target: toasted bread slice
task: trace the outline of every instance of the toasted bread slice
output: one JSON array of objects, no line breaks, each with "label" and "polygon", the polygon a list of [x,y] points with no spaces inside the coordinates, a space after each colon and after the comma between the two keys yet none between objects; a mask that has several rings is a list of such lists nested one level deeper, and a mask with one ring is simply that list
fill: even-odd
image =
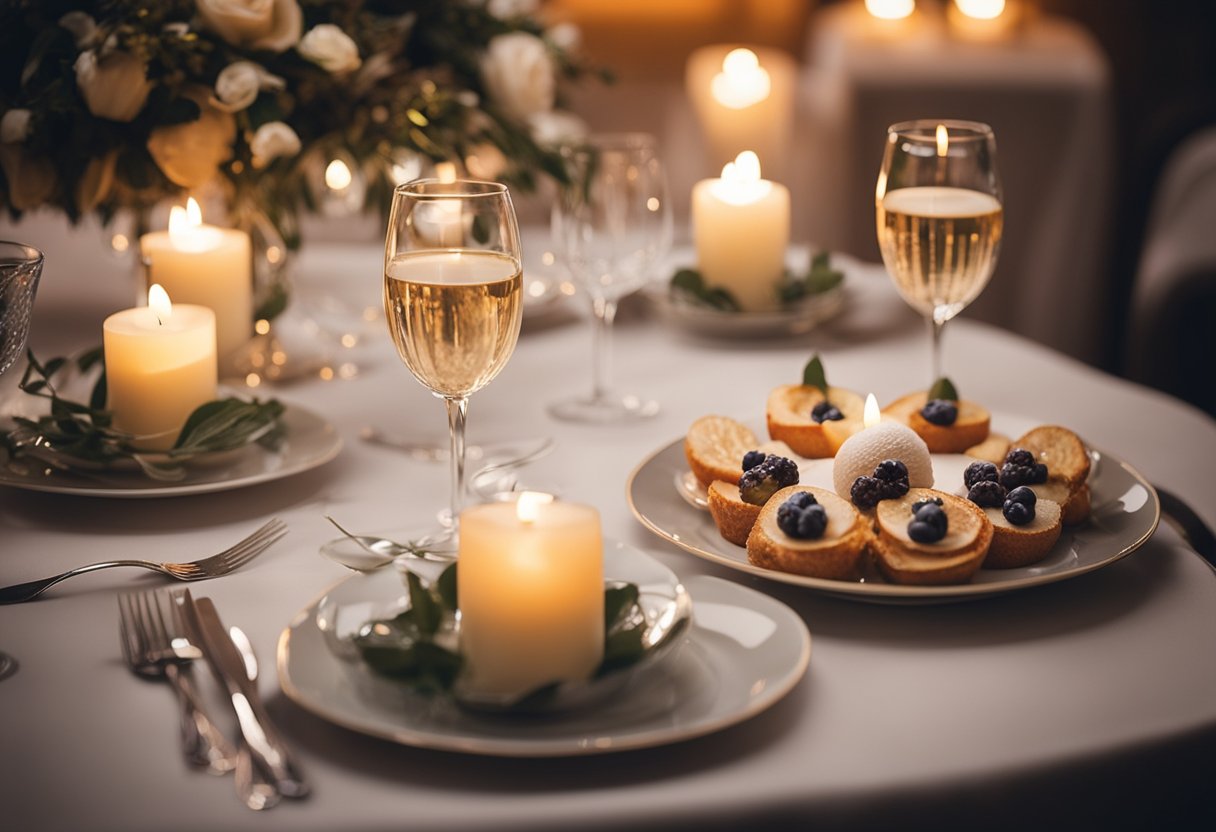
[{"label": "toasted bread slice", "polygon": [[1061,506],[1063,525],[1072,526],[1082,523],[1088,518],[1090,510],[1090,490],[1087,484],[1082,483],[1079,488],[1072,488],[1063,480],[1050,477],[1047,482],[1028,486],[1033,490],[1039,500],[1051,500]]},{"label": "toasted bread slice", "polygon": [[752,528],[760,514],[763,506],[749,503],[741,499],[738,484],[719,480],[711,483],[708,489],[708,507],[722,537],[738,546],[745,546]]},{"label": "toasted bread slice", "polygon": [[1011,440],[1003,434],[996,432],[990,432],[988,438],[982,442],[966,449],[963,453],[976,459],[991,462],[1000,467],[1004,461],[1011,447]]},{"label": "toasted bread slice", "polygon": [[786,385],[774,389],[769,396],[766,408],[766,420],[771,439],[783,441],[798,455],[808,458],[825,458],[834,456],[840,445],[851,435],[862,429],[864,401],[857,393],[843,388],[829,387],[828,401],[840,410],[844,418],[836,421],[815,422],[811,417],[812,409],[824,398],[821,389],[808,385]]},{"label": "toasted bread slice", "polygon": [[1078,490],[1088,477],[1091,463],[1083,441],[1072,431],[1059,426],[1047,425],[1034,428],[1016,440],[1013,445],[1030,451],[1047,466],[1049,478],[1063,481],[1073,490]]},{"label": "toasted bread slice", "polygon": [[1042,560],[1051,550],[1060,536],[1062,528],[1062,510],[1059,504],[1049,499],[1039,498],[1036,502],[1034,519],[1028,524],[1017,526],[1009,522],[1004,516],[1001,508],[988,507],[984,510],[993,527],[994,534],[988,553],[983,562],[983,567],[998,569],[1024,567]]},{"label": "toasted bread slice", "polygon": [[757,436],[743,424],[727,417],[710,415],[702,417],[691,425],[685,439],[684,447],[687,460],[692,471],[699,481],[707,487],[717,479],[736,483],[742,474],[742,459],[747,452],[757,448]]},{"label": "toasted bread slice", "polygon": [[[874,546],[880,568],[886,578],[895,583],[919,585],[955,584],[969,581],[983,562],[993,538],[993,527],[984,510],[964,498],[935,489],[913,488],[899,500],[883,500],[876,508],[877,537]],[[909,537],[907,527],[912,518],[911,507],[916,501],[940,497],[948,519],[947,533],[943,539],[935,543],[918,543]]]},{"label": "toasted bread slice", "polygon": [[[855,580],[860,576],[861,560],[872,535],[867,524],[851,504],[826,489],[803,485],[794,485],[780,490],[770,498],[761,511],[746,542],[749,562],[760,567],[818,578],[838,580]],[[788,498],[798,491],[809,491],[824,508],[829,520],[822,538],[809,540],[795,539],[786,534],[777,526],[777,510]]]},{"label": "toasted bread slice", "polygon": [[925,441],[931,453],[961,453],[987,440],[990,430],[990,413],[979,404],[966,400],[958,400],[958,417],[954,424],[949,426],[936,425],[924,419],[920,412],[927,400],[927,393],[923,391],[909,394],[896,400],[883,409],[884,415],[903,421]]}]

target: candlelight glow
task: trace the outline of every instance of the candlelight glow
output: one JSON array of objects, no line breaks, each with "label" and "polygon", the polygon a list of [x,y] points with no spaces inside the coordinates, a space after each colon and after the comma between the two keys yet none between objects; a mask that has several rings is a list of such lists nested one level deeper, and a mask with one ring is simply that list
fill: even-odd
[{"label": "candlelight glow", "polygon": [[339,159],[334,159],[327,165],[324,175],[326,186],[333,190],[343,190],[349,187],[353,179],[351,172],[346,163]]},{"label": "candlelight glow", "polygon": [[866,399],[863,412],[863,424],[866,429],[878,425],[881,420],[881,413],[876,399],[873,393],[869,393]]},{"label": "candlelight glow", "polygon": [[554,495],[540,492],[525,491],[520,494],[516,503],[516,515],[521,523],[534,523],[539,517],[541,507],[554,502]]},{"label": "candlelight glow", "polygon": [[947,128],[942,124],[938,124],[936,130],[936,135],[937,155],[944,158],[948,153],[949,138]]},{"label": "candlelight glow", "polygon": [[755,202],[765,197],[772,190],[772,183],[762,179],[759,157],[753,151],[742,151],[734,161],[723,167],[721,178],[714,186],[713,191],[722,200],[735,205],[741,205]]},{"label": "candlelight glow", "polygon": [[174,249],[185,251],[198,252],[212,248],[218,244],[219,238],[218,230],[213,227],[203,225],[200,206],[194,198],[189,197],[185,208],[176,205],[171,208],[168,229],[169,240]]},{"label": "candlelight glow", "polygon": [[168,294],[164,288],[159,284],[154,284],[149,288],[148,295],[148,305],[155,315],[161,325],[165,324],[170,318],[172,314],[172,304]]},{"label": "candlelight glow", "polygon": [[436,165],[436,178],[442,183],[451,183],[456,181],[456,168],[454,163],[450,162],[441,162]]},{"label": "candlelight glow", "polygon": [[1006,5],[1006,0],[954,0],[956,6],[960,12],[968,17],[985,20],[990,20],[998,17],[1004,12]]},{"label": "candlelight glow", "polygon": [[733,109],[742,109],[758,103],[768,98],[771,90],[771,81],[768,71],[760,66],[758,57],[751,49],[738,48],[729,52],[724,58],[721,71],[712,79],[711,90],[713,97],[723,106]]},{"label": "candlelight glow", "polygon": [[865,7],[871,15],[877,18],[887,20],[897,20],[906,18],[912,14],[915,9],[915,0],[865,0]]}]

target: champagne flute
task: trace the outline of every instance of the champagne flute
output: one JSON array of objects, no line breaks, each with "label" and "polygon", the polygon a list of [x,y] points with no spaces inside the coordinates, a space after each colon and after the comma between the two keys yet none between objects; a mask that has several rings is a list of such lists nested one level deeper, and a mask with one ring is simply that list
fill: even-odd
[{"label": "champagne flute", "polygon": [[984,123],[952,120],[918,120],[894,124],[888,128],[887,142],[876,190],[876,230],[884,263],[903,299],[928,319],[931,334],[933,381],[942,376],[942,334],[946,322],[958,314],[983,291],[996,265],[1003,229],[1002,191],[996,165],[996,144],[992,129]]},{"label": "champagne flute", "polygon": [[568,421],[608,423],[651,417],[660,410],[656,402],[614,393],[610,385],[611,332],[620,298],[643,287],[671,246],[672,220],[665,175],[653,136],[641,133],[593,136],[581,145],[565,148],[563,152],[571,182],[561,192],[552,212],[552,230],[557,250],[562,253],[575,282],[590,296],[594,316],[592,389],[589,395],[557,402],[548,409],[553,416]]},{"label": "champagne flute", "polygon": [[423,179],[400,185],[394,191],[386,239],[384,281],[384,305],[389,331],[402,361],[420,383],[445,402],[449,423],[451,471],[449,517],[443,529],[427,536],[430,545],[446,541],[454,552],[458,534],[458,520],[464,492],[465,426],[469,397],[494,379],[509,360],[517,341],[522,319],[522,264],[516,215],[506,187],[497,183],[466,180],[451,182]]}]

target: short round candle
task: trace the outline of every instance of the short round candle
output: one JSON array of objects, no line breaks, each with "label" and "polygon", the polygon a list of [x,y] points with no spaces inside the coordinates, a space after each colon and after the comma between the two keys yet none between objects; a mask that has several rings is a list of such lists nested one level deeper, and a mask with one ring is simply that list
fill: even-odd
[{"label": "short round candle", "polygon": [[598,512],[592,507],[555,501],[550,496],[526,492],[515,502],[493,503],[470,508],[461,513],[457,577],[460,618],[460,650],[465,661],[467,690],[474,695],[519,696],[555,682],[588,680],[602,661],[604,634],[603,546]]},{"label": "short round candle", "polygon": [[110,315],[103,324],[103,334],[108,397],[107,408],[113,413],[113,428],[140,437],[132,444],[143,450],[167,450],[173,446],[187,418],[198,406],[215,399],[217,386],[216,317],[211,309],[198,305],[171,304],[167,295],[158,284],[149,291],[149,306],[124,310]]}]

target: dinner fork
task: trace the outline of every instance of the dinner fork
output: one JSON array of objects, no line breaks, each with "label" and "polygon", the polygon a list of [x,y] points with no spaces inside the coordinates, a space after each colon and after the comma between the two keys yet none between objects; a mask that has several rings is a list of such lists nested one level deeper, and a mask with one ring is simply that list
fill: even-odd
[{"label": "dinner fork", "polygon": [[180,581],[196,581],[227,575],[263,552],[286,533],[286,524],[275,518],[233,546],[213,556],[186,563],[158,562],[131,559],[100,562],[75,568],[51,577],[0,588],[0,604],[18,603],[32,599],[59,582],[73,576],[103,569],[123,566],[140,567],[161,573]]},{"label": "dinner fork", "polygon": [[184,672],[183,666],[202,656],[200,648],[189,640],[179,607],[174,598],[156,590],[120,595],[118,599],[121,643],[124,656],[131,670],[141,676],[167,679],[176,691],[178,698],[182,749],[189,763],[218,775],[232,770],[237,763],[237,752],[206,714],[188,674]]}]

